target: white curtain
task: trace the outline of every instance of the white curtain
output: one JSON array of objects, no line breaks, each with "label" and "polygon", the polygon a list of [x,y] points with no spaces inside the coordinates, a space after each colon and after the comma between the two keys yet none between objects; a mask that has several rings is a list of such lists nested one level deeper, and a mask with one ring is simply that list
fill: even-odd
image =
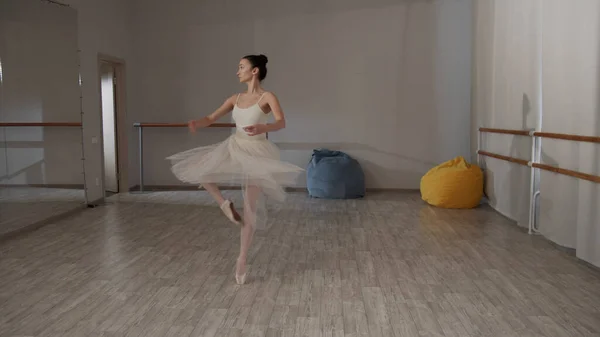
[{"label": "white curtain", "polygon": [[[530,1],[514,0],[481,0],[476,2],[475,55],[473,101],[473,126],[512,129],[534,129],[539,125],[540,93],[539,83],[540,71],[540,18],[539,11],[541,0]],[[484,163],[486,182],[485,191],[491,205],[501,213],[515,220],[522,226],[527,226],[529,216],[530,172],[528,167],[485,157]],[[490,152],[528,160],[531,156],[531,141],[530,137],[492,134],[484,134],[483,149]]]},{"label": "white curtain", "polygon": [[[476,126],[513,129],[535,129],[540,131],[600,136],[599,90],[600,72],[600,0],[531,0],[480,0],[475,2],[476,17],[473,102],[473,138],[477,135]],[[600,267],[600,249],[599,184],[541,170],[538,175],[540,192],[538,225],[542,235],[559,245],[575,249],[579,258]],[[530,180],[529,168],[491,158],[485,158],[486,190],[491,206],[526,227],[529,218]],[[591,174],[600,174],[600,146],[590,143],[542,139],[541,163]],[[531,137],[488,134],[483,139],[483,150],[527,160],[531,157]]]},{"label": "white curtain", "polygon": [[[600,115],[599,111],[600,97],[600,0],[544,0],[543,9],[543,114],[542,131],[595,136],[600,136]],[[540,178],[540,213],[539,226],[542,234],[560,245],[575,249],[578,257],[600,267],[600,184],[549,172],[542,170]],[[542,139],[542,162],[551,165],[557,165],[563,168],[600,175],[600,145],[571,141]]]}]

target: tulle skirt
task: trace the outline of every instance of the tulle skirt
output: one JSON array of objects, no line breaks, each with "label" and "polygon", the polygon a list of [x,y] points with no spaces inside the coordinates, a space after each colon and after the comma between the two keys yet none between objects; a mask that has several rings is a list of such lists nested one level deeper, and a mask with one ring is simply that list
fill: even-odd
[{"label": "tulle skirt", "polygon": [[282,203],[285,199],[286,193],[284,188],[295,184],[299,176],[303,174],[304,169],[295,165],[280,160],[280,152],[276,145],[263,137],[251,137],[234,134],[222,142],[206,146],[199,147],[175,154],[166,158],[172,162],[172,172],[182,182],[201,185],[209,183],[214,183],[220,185],[239,185],[242,189],[244,198],[249,187],[254,187],[260,191],[256,201],[256,211],[262,211],[262,216],[253,219],[255,228],[262,228],[266,226],[266,209],[264,201],[265,196]]}]

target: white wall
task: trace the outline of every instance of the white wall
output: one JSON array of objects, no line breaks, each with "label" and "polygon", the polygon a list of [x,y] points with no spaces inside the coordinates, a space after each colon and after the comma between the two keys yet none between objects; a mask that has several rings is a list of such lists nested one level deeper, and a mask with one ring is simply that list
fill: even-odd
[{"label": "white wall", "polygon": [[[474,55],[473,121],[472,138],[476,140],[476,126],[513,129],[534,129],[550,132],[598,136],[600,132],[599,93],[600,26],[600,3],[595,0],[580,0],[569,2],[554,0],[521,1],[517,0],[482,0],[476,2],[475,11],[476,28]],[[599,185],[589,182],[552,173],[541,170],[539,179],[541,192],[538,225],[547,238],[563,246],[575,248],[579,257],[600,267],[600,248]],[[528,168],[486,157],[486,192],[493,207],[526,227],[528,221],[530,172]],[[598,145],[543,139],[542,144],[541,163],[598,175],[600,158]],[[491,152],[529,160],[531,155],[531,138],[525,137],[488,134],[485,138],[484,149]]]},{"label": "white wall", "polygon": [[[60,5],[34,0],[9,0],[0,2],[0,57],[2,64],[2,82],[0,86],[0,121],[9,122],[80,122],[81,118],[77,37],[77,16],[74,10]],[[2,153],[0,153],[0,185],[83,185],[83,174],[81,142],[81,129],[77,127],[15,127],[13,128],[0,128],[0,140],[2,144]]]},{"label": "white wall", "polygon": [[[103,197],[104,191],[101,186],[96,185],[96,179],[102,180],[102,147],[99,140],[102,134],[102,128],[100,88],[98,58],[99,53],[122,59],[130,66],[130,24],[131,12],[130,1],[120,0],[104,0],[100,1],[86,0],[61,0],[60,2],[70,5],[78,11],[78,26],[81,66],[83,101],[83,110],[85,165],[88,201],[92,202]],[[129,160],[135,161],[135,144],[128,142],[131,146]],[[131,178],[135,181],[136,171],[130,169]],[[132,81],[127,81],[127,90],[131,91]],[[92,138],[98,139],[97,143],[92,143]],[[131,128],[131,137],[134,138],[133,128]],[[132,110],[128,108],[128,112]]]},{"label": "white wall", "polygon": [[[243,90],[235,75],[238,60],[247,53],[264,53],[269,57],[268,74],[264,86],[278,95],[288,120],[287,129],[269,135],[281,148],[283,159],[305,167],[314,148],[325,147],[346,151],[363,163],[369,187],[418,188],[421,176],[432,166],[458,155],[469,156],[471,29],[471,0],[433,1],[287,1],[261,0],[250,5],[242,1],[174,1],[167,5],[162,1],[134,1],[133,38],[134,61],[130,70],[136,84],[131,96],[134,118],[141,122],[182,122],[209,114],[231,94]],[[229,135],[230,130],[208,130],[190,136],[185,129],[147,130],[145,137],[145,184],[178,184],[165,157],[176,152],[222,140]]]}]

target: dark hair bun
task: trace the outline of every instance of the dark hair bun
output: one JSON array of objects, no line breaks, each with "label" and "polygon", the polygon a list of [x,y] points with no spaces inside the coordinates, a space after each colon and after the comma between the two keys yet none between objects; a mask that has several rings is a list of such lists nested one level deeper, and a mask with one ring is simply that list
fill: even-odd
[{"label": "dark hair bun", "polygon": [[252,67],[256,67],[259,68],[259,80],[261,81],[265,78],[267,74],[267,70],[266,65],[268,62],[268,58],[263,54],[259,54],[261,55],[247,55],[243,57],[245,59],[249,61],[252,66]]},{"label": "dark hair bun", "polygon": [[261,53],[258,57],[261,62],[262,63],[266,65],[268,63],[268,59],[266,55],[262,54]]}]

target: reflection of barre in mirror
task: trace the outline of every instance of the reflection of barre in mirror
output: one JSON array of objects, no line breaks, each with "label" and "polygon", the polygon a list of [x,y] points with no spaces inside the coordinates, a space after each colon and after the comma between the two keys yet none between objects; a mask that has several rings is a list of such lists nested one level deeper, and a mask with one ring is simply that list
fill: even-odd
[{"label": "reflection of barre in mirror", "polygon": [[[32,172],[38,172],[43,176],[53,176],[44,174],[46,163],[53,160],[52,155],[43,157],[33,161],[29,161],[27,166],[21,165],[9,170],[9,158],[19,160],[35,158],[25,149],[24,153],[15,152],[10,158],[5,150],[5,173],[0,176],[0,206],[2,210],[0,221],[0,237],[6,239],[17,235],[25,231],[31,231],[56,218],[60,218],[80,209],[88,202],[84,192],[84,182],[83,168],[81,164],[77,166],[82,170],[76,177],[72,177],[75,181],[59,181],[52,179],[38,180]],[[45,129],[45,134],[60,133],[75,127],[81,129],[82,122],[0,122],[0,128],[4,128],[5,136],[10,130],[14,130],[11,134],[24,136],[29,133],[22,129],[40,128]],[[14,146],[18,150],[17,141],[9,141],[2,139],[9,149]],[[71,154],[72,158],[81,160],[83,152],[82,144],[75,145],[81,148],[81,154]],[[58,143],[53,145],[67,147],[71,144]],[[11,207],[1,207],[3,203],[12,203]],[[53,132],[48,129],[59,129]],[[80,129],[75,135],[80,134]]]},{"label": "reflection of barre in mirror", "polygon": [[[535,179],[537,175],[536,168],[585,180],[600,184],[600,176],[580,172],[544,164],[540,162],[539,153],[541,153],[541,146],[538,138],[545,138],[593,143],[600,144],[600,137],[576,135],[556,133],[540,132],[524,130],[517,130],[486,128],[480,127],[478,130],[478,147],[477,152],[479,165],[483,163],[481,156],[489,157],[530,167],[531,169],[529,219],[528,229],[529,234],[539,232],[535,216],[535,212],[537,203],[537,199],[540,195],[540,191]],[[482,150],[482,133],[492,133],[531,137],[532,141],[532,154],[530,160],[521,159],[489,152]]]},{"label": "reflection of barre in mirror", "polygon": [[1,0],[0,5],[0,240],[27,234],[45,225],[85,208],[88,202],[84,166],[84,149],[82,119],[82,89],[80,83],[80,54],[78,42],[78,15],[74,8],[53,2],[34,0]]},{"label": "reflection of barre in mirror", "polygon": [[81,127],[83,123],[77,122],[0,122],[0,127]]},{"label": "reflection of barre in mirror", "polygon": [[[281,161],[278,147],[267,139],[266,134],[285,128],[286,124],[282,108],[276,96],[262,88],[260,82],[265,78],[267,71],[267,57],[263,55],[247,55],[240,60],[237,75],[240,82],[247,84],[247,91],[230,96],[222,105],[211,114],[198,120],[193,120],[188,123],[189,131],[194,132],[199,128],[211,126],[220,118],[231,112],[235,125],[235,132],[221,143],[198,147],[167,157],[173,163],[172,171],[179,180],[204,187],[220,206],[223,212],[230,221],[241,226],[240,254],[237,261],[235,277],[238,284],[244,284],[246,276],[246,261],[254,230],[266,227],[266,209],[263,198],[267,197],[280,202],[284,201],[286,195],[284,187],[293,185],[304,171],[303,168]],[[243,203],[243,215],[239,214],[231,201],[224,198],[217,184],[234,184],[242,187]],[[269,123],[268,118],[271,113],[276,121]]]}]

